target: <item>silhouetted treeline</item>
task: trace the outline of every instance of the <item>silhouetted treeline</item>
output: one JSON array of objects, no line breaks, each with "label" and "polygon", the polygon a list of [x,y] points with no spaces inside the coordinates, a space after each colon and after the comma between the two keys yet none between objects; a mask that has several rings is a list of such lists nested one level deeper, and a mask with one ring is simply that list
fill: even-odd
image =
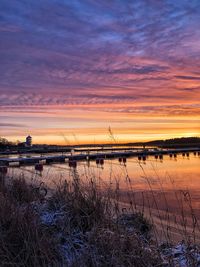
[{"label": "silhouetted treeline", "polygon": [[[155,146],[163,148],[171,148],[188,147],[200,147],[200,137],[183,137],[179,138],[175,138],[163,140],[157,140],[146,142],[141,142],[127,143],[122,145],[132,146],[144,146],[142,147],[149,146]],[[119,144],[121,145],[123,144]]]},{"label": "silhouetted treeline", "polygon": [[187,143],[193,144],[200,143],[200,138],[198,137],[184,137],[180,138],[176,138],[164,140],[158,140],[147,142],[147,144],[189,144]]},{"label": "silhouetted treeline", "polygon": [[18,144],[17,142],[15,143],[8,140],[6,138],[0,137],[0,151],[3,152],[9,151],[13,151],[17,149],[18,149]]},{"label": "silhouetted treeline", "polygon": [[0,137],[0,148],[4,148],[14,145],[10,142],[5,138]]},{"label": "silhouetted treeline", "polygon": [[[75,145],[71,146],[67,145],[62,146],[56,145],[33,145],[32,148],[29,148],[30,152],[34,151],[37,152],[37,150],[44,149],[50,151],[52,150],[50,149],[68,149],[69,151],[74,148],[81,148],[98,147],[102,148],[109,147],[115,146],[113,147],[122,146],[143,146],[141,147],[150,146],[155,146],[163,148],[169,148],[190,147],[200,147],[200,137],[183,137],[181,138],[175,138],[164,140],[157,140],[146,142],[121,143],[99,144],[89,144]],[[27,147],[23,147],[23,143],[14,143],[9,141],[5,138],[0,137],[0,149],[1,151],[10,150],[10,151],[15,150],[20,150],[20,151],[24,149],[27,151]]]},{"label": "silhouetted treeline", "polygon": [[165,148],[170,147],[168,148],[183,147],[187,147],[196,146],[200,147],[200,138],[198,137],[183,137],[181,138],[176,138],[164,140],[158,140],[147,142],[144,144],[147,146],[157,146]]}]

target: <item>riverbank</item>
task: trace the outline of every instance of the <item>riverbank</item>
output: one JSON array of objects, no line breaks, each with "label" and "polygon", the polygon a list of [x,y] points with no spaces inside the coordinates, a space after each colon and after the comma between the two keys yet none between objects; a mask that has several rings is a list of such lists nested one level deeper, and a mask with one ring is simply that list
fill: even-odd
[{"label": "riverbank", "polygon": [[151,221],[145,218],[145,215],[138,211],[128,210],[124,210],[117,198],[117,192],[110,189],[103,193],[99,190],[95,182],[95,179],[91,179],[87,184],[80,181],[79,177],[75,175],[73,181],[69,182],[65,181],[59,183],[53,192],[49,193],[44,184],[36,185],[27,183],[25,177],[7,179],[7,183],[1,181],[0,192],[1,203],[0,210],[0,259],[3,266],[122,266],[198,266],[199,256],[198,251],[198,247],[184,242],[178,245],[172,245],[167,242],[156,242],[154,227]]}]

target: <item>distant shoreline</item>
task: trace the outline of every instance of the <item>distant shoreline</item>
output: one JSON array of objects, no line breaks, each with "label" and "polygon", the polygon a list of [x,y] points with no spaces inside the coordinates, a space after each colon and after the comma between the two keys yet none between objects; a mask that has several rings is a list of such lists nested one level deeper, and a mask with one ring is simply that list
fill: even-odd
[{"label": "distant shoreline", "polygon": [[[30,149],[45,148],[63,148],[67,149],[68,148],[70,150],[74,148],[99,148],[101,149],[111,147],[142,147],[153,147],[151,146],[162,148],[169,148],[198,147],[200,148],[200,137],[180,137],[182,138],[177,138],[162,140],[156,140],[145,142],[139,142],[117,143],[118,142],[113,143],[101,144],[102,143],[96,144],[88,144],[66,145],[59,145],[37,144],[32,144],[34,145],[28,149],[32,150]],[[23,147],[21,147],[17,144],[15,144],[3,138],[2,137],[2,142],[0,138],[0,151],[6,150],[11,150],[11,151],[15,149],[23,150]]]}]

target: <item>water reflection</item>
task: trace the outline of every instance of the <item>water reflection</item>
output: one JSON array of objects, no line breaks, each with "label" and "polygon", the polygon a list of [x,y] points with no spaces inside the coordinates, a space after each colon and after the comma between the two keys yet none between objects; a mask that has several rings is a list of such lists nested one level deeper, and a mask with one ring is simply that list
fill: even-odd
[{"label": "water reflection", "polygon": [[[131,190],[137,195],[137,203],[139,206],[141,199],[141,192],[145,193],[148,197],[149,192],[155,191],[161,209],[165,207],[161,196],[161,192],[165,192],[168,205],[173,209],[179,209],[176,206],[176,200],[174,194],[175,191],[189,191],[191,195],[194,208],[199,212],[200,206],[200,183],[199,179],[200,175],[200,166],[199,168],[200,158],[198,155],[191,154],[189,157],[180,155],[174,158],[167,155],[162,159],[156,159],[152,156],[140,161],[135,158],[129,158],[125,161],[117,159],[105,160],[100,164],[95,161],[85,162],[78,162],[77,172],[82,180],[87,179],[91,177],[95,177],[99,184],[103,187],[114,186],[119,183],[122,201],[130,201],[126,199],[127,192]],[[28,179],[42,180],[50,186],[53,187],[58,180],[63,179],[71,179],[73,172],[73,168],[70,168],[66,162],[61,164],[45,165],[41,177],[35,172],[34,167],[9,168],[9,173],[11,176],[17,173],[25,173]]]},{"label": "water reflection", "polygon": [[[75,168],[67,162],[60,164],[45,165],[41,173],[35,170],[34,166],[15,168],[9,168],[9,176],[23,175],[28,179],[40,183],[42,179],[51,189],[60,181],[73,179],[74,173],[78,175],[81,181],[85,182],[91,179],[95,179],[97,185],[104,193],[109,188],[117,191],[121,210],[129,210],[133,208],[143,212],[156,224],[156,228],[158,235],[166,237],[170,232],[172,236],[178,240],[182,239],[187,225],[187,232],[189,228],[192,236],[197,230],[200,234],[200,229],[197,223],[193,224],[200,218],[200,169],[199,165],[200,161],[200,155],[191,153],[190,156],[179,154],[175,157],[174,156],[166,155],[162,158],[151,156],[144,159],[128,158],[126,160],[112,159],[104,159],[104,161],[87,161],[77,162],[77,167]],[[179,229],[180,224],[182,228]]]}]

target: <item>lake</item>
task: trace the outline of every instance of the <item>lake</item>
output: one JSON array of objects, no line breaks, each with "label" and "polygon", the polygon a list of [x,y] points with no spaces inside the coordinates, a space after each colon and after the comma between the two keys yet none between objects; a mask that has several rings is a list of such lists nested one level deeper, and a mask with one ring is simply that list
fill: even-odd
[{"label": "lake", "polygon": [[[198,230],[198,226],[196,220],[200,219],[200,157],[191,152],[189,157],[178,154],[176,158],[170,158],[169,155],[165,155],[162,160],[156,159],[151,155],[144,161],[140,161],[136,158],[128,158],[125,164],[119,162],[119,159],[110,159],[105,160],[103,165],[97,165],[95,161],[85,162],[78,162],[77,167],[75,171],[78,175],[81,181],[85,181],[95,177],[96,182],[101,189],[106,191],[109,187],[118,192],[118,200],[121,204],[120,207],[127,210],[133,207],[149,215],[156,220],[158,225],[162,221],[162,225],[167,220],[177,233],[177,225],[181,224],[183,226],[191,227],[191,231]],[[49,187],[53,187],[61,180],[68,180],[73,177],[74,169],[69,167],[67,162],[61,164],[45,165],[41,176],[36,173],[33,166],[17,168],[9,168],[9,175],[21,174],[26,175],[27,179],[33,179],[37,181],[44,181]],[[178,239],[184,234],[180,231]],[[176,228],[174,224],[176,222]]]}]

